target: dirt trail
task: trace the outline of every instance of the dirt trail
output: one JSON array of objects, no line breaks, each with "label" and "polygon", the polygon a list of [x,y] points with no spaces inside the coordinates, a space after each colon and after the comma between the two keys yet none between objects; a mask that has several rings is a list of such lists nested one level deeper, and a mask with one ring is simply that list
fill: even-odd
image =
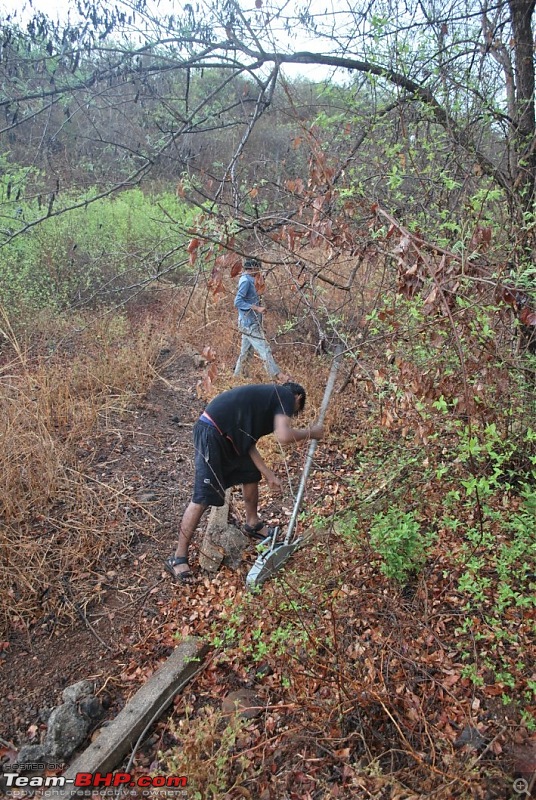
[{"label": "dirt trail", "polygon": [[[163,353],[159,368],[162,379],[155,380],[146,397],[116,423],[106,438],[108,445],[99,451],[93,466],[93,477],[123,493],[126,503],[130,502],[134,533],[127,547],[106,569],[101,583],[100,602],[79,610],[74,626],[51,623],[45,617],[28,631],[15,635],[0,653],[0,695],[4,698],[0,737],[18,747],[24,742],[38,741],[42,712],[58,703],[63,687],[82,679],[94,679],[98,689],[109,693],[111,715],[137,687],[149,662],[156,663],[170,652],[169,640],[164,635],[159,645],[158,629],[167,624],[169,609],[173,609],[175,624],[186,623],[190,614],[187,598],[204,589],[202,585],[188,590],[173,585],[162,569],[162,561],[173,548],[182,511],[190,495],[193,470],[191,428],[203,406],[196,393],[196,384],[201,374],[192,357],[171,351]],[[28,732],[38,727],[32,740]]]}]

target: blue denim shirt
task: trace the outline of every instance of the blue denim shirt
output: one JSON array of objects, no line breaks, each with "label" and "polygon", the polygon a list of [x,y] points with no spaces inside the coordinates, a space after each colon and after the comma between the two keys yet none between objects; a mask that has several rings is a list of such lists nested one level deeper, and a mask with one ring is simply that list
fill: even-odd
[{"label": "blue denim shirt", "polygon": [[253,311],[251,306],[256,305],[260,305],[259,296],[256,289],[253,276],[249,274],[243,274],[239,280],[237,292],[233,303],[238,310],[238,317],[239,327],[247,329],[261,322],[260,315]]}]

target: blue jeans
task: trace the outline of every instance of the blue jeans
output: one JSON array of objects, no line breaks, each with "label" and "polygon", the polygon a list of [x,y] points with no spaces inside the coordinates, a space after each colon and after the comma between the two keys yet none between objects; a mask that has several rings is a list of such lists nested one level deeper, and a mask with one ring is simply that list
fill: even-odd
[{"label": "blue jeans", "polygon": [[274,360],[269,344],[260,325],[255,324],[247,328],[239,327],[242,337],[241,348],[234,372],[235,377],[241,375],[243,366],[247,362],[254,350],[263,361],[266,369],[271,378],[275,378],[281,370]]}]

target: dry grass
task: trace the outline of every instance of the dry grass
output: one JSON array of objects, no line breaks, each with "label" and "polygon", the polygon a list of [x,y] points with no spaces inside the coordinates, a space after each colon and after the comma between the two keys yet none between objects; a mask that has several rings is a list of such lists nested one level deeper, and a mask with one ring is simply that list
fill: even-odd
[{"label": "dry grass", "polygon": [[4,589],[0,628],[27,623],[47,613],[53,616],[74,613],[78,604],[84,605],[92,595],[90,573],[107,553],[129,535],[121,520],[118,495],[91,479],[88,471],[99,436],[116,416],[126,409],[135,396],[145,392],[154,375],[152,366],[161,344],[161,333],[148,321],[138,320],[134,327],[123,317],[111,315],[96,321],[81,332],[65,337],[52,355],[45,353],[39,343],[20,340],[4,313],[2,328],[5,340],[0,378],[0,435],[3,445],[0,454],[0,478],[3,488],[0,504],[0,581]]},{"label": "dry grass", "polygon": [[[178,351],[201,353],[208,346],[211,350],[213,380],[208,387],[209,397],[233,384],[232,370],[240,342],[233,302],[235,282],[229,279],[226,294],[213,297],[201,285],[196,291],[154,288],[144,296],[143,303],[124,314],[48,317],[15,326],[5,312],[0,311],[0,328],[5,342],[0,353],[0,478],[4,490],[0,499],[0,580],[4,589],[4,601],[0,615],[0,630],[32,624],[48,617],[55,620],[73,617],[97,596],[99,566],[111,551],[123,550],[131,535],[132,523],[124,518],[124,498],[93,478],[91,467],[103,436],[115,425],[123,412],[148,388],[155,376],[154,363],[161,349],[169,346]],[[294,295],[283,299],[283,287],[268,283],[268,301],[273,307],[266,327],[281,366],[308,387],[311,419],[321,400],[323,380],[322,360],[313,382],[308,359],[310,348],[298,347],[304,331],[293,331],[290,336],[276,336],[283,319],[280,302],[295,303]],[[267,379],[262,364],[259,360],[252,362],[249,381]]]},{"label": "dry grass", "polygon": [[[462,672],[455,646],[458,620],[443,580],[454,573],[446,554],[455,554],[461,534],[453,532],[410,599],[384,582],[364,537],[351,547],[332,527],[294,558],[300,572],[289,566],[280,585],[269,584],[261,604],[254,596],[240,611],[240,626],[223,613],[222,694],[231,673],[248,681],[262,662],[272,668],[264,683],[266,697],[273,705],[265,723],[232,726],[209,709],[191,720],[187,712],[171,731],[188,759],[192,788],[202,790],[219,778],[213,797],[246,797],[265,775],[265,791],[281,797],[303,782],[303,791],[329,797],[418,797],[422,790],[439,798],[480,797],[493,781],[504,788],[510,779],[493,751],[459,753],[454,744],[459,733],[479,720],[473,701],[478,690],[464,678],[451,685],[444,677]],[[2,625],[26,624],[43,612],[72,615],[99,595],[92,572],[110,549],[124,546],[128,531],[121,516],[121,497],[88,477],[96,437],[152,382],[154,357],[162,345],[197,352],[211,346],[217,367],[209,396],[232,385],[231,369],[240,346],[232,300],[234,285],[229,281],[226,294],[213,298],[201,287],[193,296],[165,290],[152,296],[157,324],[152,326],[137,312],[132,325],[124,318],[107,318],[59,348],[53,358],[33,355],[11,332],[0,385],[1,428],[5,443],[0,459],[0,474],[5,484],[0,535],[0,579],[5,589]],[[352,508],[359,522],[370,518],[369,504],[415,503],[425,462],[442,464],[446,436],[433,440],[430,433],[442,432],[445,419],[432,404],[441,395],[462,400],[463,370],[451,354],[451,340],[434,350],[433,334],[447,326],[438,315],[414,324],[403,304],[377,324],[380,332],[363,341],[361,322],[375,297],[365,297],[370,285],[353,302],[354,317],[339,322],[354,352],[345,360],[326,424],[334,435],[319,450],[308,513],[325,515]],[[268,285],[272,304],[279,300],[298,324],[275,339],[274,353],[283,368],[306,386],[309,398],[304,424],[317,415],[329,369],[329,358],[314,355],[316,324],[289,285]],[[508,371],[497,369],[498,343],[467,336],[466,370],[480,393],[477,423],[492,420],[517,385]],[[429,483],[426,498],[418,496],[426,520],[441,516],[444,487]],[[503,735],[500,718],[482,718],[491,743]],[[172,775],[183,772],[174,750],[160,759]],[[269,438],[263,446],[273,464],[281,466],[282,455]],[[266,325],[272,337],[285,315],[275,308]],[[249,379],[266,380],[261,364],[256,362]],[[206,678],[205,692],[216,696],[213,671]],[[368,441],[382,429],[390,433],[374,447]],[[370,451],[364,472],[358,463],[368,443]],[[191,626],[196,635],[205,634],[199,616]],[[329,309],[325,311],[347,313],[338,298]],[[294,450],[296,475],[303,461]],[[190,622],[177,620],[177,631]],[[423,374],[424,357],[432,363]]]},{"label": "dry grass", "polygon": [[[89,575],[112,548],[123,547],[131,526],[122,517],[120,497],[90,478],[90,467],[100,436],[116,424],[117,417],[148,388],[155,375],[154,362],[162,347],[199,353],[211,348],[211,382],[198,388],[205,400],[236,383],[231,374],[240,344],[233,299],[237,281],[225,277],[224,292],[214,296],[201,281],[195,290],[152,287],[140,304],[123,315],[111,314],[84,318],[65,315],[62,319],[35,320],[26,337],[14,330],[5,314],[0,316],[4,344],[0,354],[0,477],[4,491],[0,500],[0,575],[6,600],[0,615],[0,627],[41,617],[43,603],[50,614],[64,613],[65,606],[88,603],[98,582]],[[316,289],[306,287],[296,292],[295,268],[291,266],[278,282],[275,271],[267,276],[266,303],[270,311],[265,322],[280,367],[307,388],[308,403],[303,425],[317,416],[331,362],[317,352],[319,321],[330,320],[345,337],[349,347],[327,420],[328,431],[343,431],[345,441],[354,433],[356,421],[368,415],[379,398],[378,414],[387,406],[392,415],[380,424],[414,428],[420,443],[424,437],[414,405],[427,392],[420,362],[412,364],[421,333],[400,316],[390,329],[382,320],[379,332],[367,339],[366,318],[376,302],[385,278],[382,265],[356,259],[335,265],[329,277],[343,286],[356,273],[363,291],[346,292],[326,287],[313,298]],[[440,363],[432,376],[429,403],[446,389]],[[262,363],[254,360],[248,381],[267,380]],[[275,465],[280,464],[282,455],[268,439],[264,449]],[[462,384],[458,370],[448,381],[456,385],[456,397]],[[434,317],[430,325],[431,333],[439,323]],[[284,327],[285,319],[292,319],[292,327]],[[422,336],[428,335],[425,321]]]},{"label": "dry grass", "polygon": [[[419,508],[425,521],[441,520],[450,483],[432,474],[459,445],[451,429],[453,420],[481,432],[488,423],[508,419],[505,408],[511,408],[521,432],[530,424],[530,386],[511,357],[508,329],[503,337],[496,316],[489,315],[497,335],[490,337],[480,330],[477,313],[480,296],[475,293],[474,307],[456,315],[455,326],[438,312],[416,319],[409,304],[398,297],[392,308],[384,308],[367,340],[362,336],[364,315],[372,310],[381,282],[354,296],[355,317],[339,322],[357,361],[348,356],[330,405],[327,424],[333,435],[317,452],[307,512],[312,518],[349,510],[356,516],[356,534],[346,539],[334,525],[302,552],[280,574],[280,583],[267,583],[261,599],[253,597],[241,606],[234,600],[223,614],[214,642],[222,641],[220,687],[217,668],[202,676],[190,695],[186,692],[184,717],[170,725],[175,742],[160,759],[170,774],[181,774],[177,753],[192,755],[191,789],[204,792],[212,779],[214,797],[276,796],[401,798],[433,796],[441,800],[506,796],[513,781],[505,754],[511,729],[520,724],[513,705],[505,713],[495,704],[493,692],[473,686],[464,675],[465,653],[458,629],[467,598],[453,590],[463,568],[458,555],[465,531],[474,524],[472,501],[452,511],[461,529],[442,533],[425,574],[406,591],[384,581],[366,536],[372,514],[389,507]],[[308,390],[307,421],[317,414],[329,369],[329,359],[313,356],[314,322],[302,315],[298,326],[276,340],[275,356]],[[268,710],[262,721],[248,723],[232,738],[218,712],[204,708],[193,719],[188,708],[220,695],[233,677],[250,686],[259,665],[270,667],[261,679]],[[230,363],[238,350],[228,333],[233,319],[228,298],[206,309],[208,345],[216,341],[219,358]],[[480,728],[489,744],[480,752],[462,745],[464,732]],[[270,463],[281,472],[284,456],[269,436],[261,446]],[[281,286],[281,296],[292,318],[301,317],[301,303]],[[229,375],[222,370],[210,395],[227,387]],[[445,415],[434,404],[444,396],[451,405]],[[463,359],[457,358],[456,334],[463,343]],[[221,790],[214,779],[218,768],[223,777]],[[452,474],[452,486],[458,487],[459,474]],[[200,634],[200,616],[191,631]],[[329,297],[334,312],[339,301]],[[521,687],[526,677],[516,673]]]}]

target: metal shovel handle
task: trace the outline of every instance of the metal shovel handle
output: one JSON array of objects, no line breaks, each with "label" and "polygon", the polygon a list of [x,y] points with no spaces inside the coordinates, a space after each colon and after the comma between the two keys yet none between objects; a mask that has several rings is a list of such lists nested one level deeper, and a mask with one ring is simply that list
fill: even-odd
[{"label": "metal shovel handle", "polygon": [[[317,446],[318,440],[312,439],[310,443],[296,496],[294,505],[284,542],[289,544],[297,519],[303,498],[307,480],[313,461],[314,454]],[[334,386],[343,350],[343,346],[338,346],[336,349],[324,395],[320,409],[317,422],[319,424],[323,424],[329,402]]]}]

